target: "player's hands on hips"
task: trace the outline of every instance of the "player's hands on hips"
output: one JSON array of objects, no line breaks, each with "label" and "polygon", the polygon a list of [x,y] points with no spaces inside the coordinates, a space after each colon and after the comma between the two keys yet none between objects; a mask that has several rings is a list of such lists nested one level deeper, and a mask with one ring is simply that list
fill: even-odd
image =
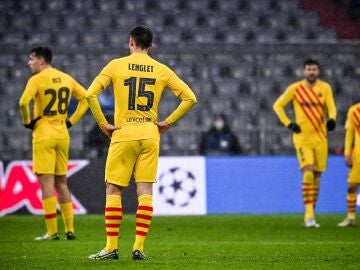
[{"label": "player's hands on hips", "polygon": [[333,131],[336,127],[336,123],[334,119],[329,119],[326,124],[327,130],[329,131]]},{"label": "player's hands on hips", "polygon": [[110,140],[112,136],[112,133],[116,130],[121,129],[121,127],[117,127],[113,125],[109,124],[107,124],[103,129],[102,127],[102,131]]},{"label": "player's hands on hips", "polygon": [[348,167],[352,167],[352,156],[350,155],[346,155],[345,158],[345,163]]},{"label": "player's hands on hips", "polygon": [[165,121],[161,121],[159,122],[154,123],[156,124],[159,130],[160,134],[164,133],[172,126],[170,125]]},{"label": "player's hands on hips", "polygon": [[32,121],[28,124],[24,124],[25,127],[30,129],[33,130],[36,123],[41,117],[40,115],[39,117],[35,118],[37,119],[30,120]]},{"label": "player's hands on hips", "polygon": [[295,133],[297,134],[301,132],[301,129],[299,125],[295,123],[290,123],[287,127]]}]

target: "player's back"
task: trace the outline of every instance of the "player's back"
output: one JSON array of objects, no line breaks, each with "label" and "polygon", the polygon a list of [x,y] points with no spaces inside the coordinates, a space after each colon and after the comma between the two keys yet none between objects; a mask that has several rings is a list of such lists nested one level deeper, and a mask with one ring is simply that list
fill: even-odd
[{"label": "player's back", "polygon": [[72,94],[78,83],[69,75],[54,68],[47,68],[30,78],[25,90],[34,93],[34,118],[41,117],[36,126],[33,133],[33,140],[39,140],[49,138],[67,138],[69,137],[66,125],[66,121],[68,114],[68,108]]},{"label": "player's back", "polygon": [[103,70],[98,77],[101,82],[103,76],[111,79],[114,91],[115,111],[115,125],[123,127],[115,132],[111,141],[120,140],[155,138],[159,136],[158,130],[155,124],[158,116],[158,108],[162,93],[166,86],[170,87],[169,82],[170,77],[176,76],[173,71],[166,66],[155,60],[146,54],[142,53],[134,53],[129,56],[112,60]]},{"label": "player's back", "polygon": [[151,118],[151,121],[156,121],[159,101],[163,90],[167,83],[169,76],[166,66],[156,61],[146,54],[140,53],[134,53],[129,56],[113,60],[110,64],[112,66],[113,72],[111,76],[112,78],[114,90],[114,96],[116,104],[115,109],[116,120],[120,122],[116,123],[122,125],[130,124],[133,122],[140,122],[135,118]]}]

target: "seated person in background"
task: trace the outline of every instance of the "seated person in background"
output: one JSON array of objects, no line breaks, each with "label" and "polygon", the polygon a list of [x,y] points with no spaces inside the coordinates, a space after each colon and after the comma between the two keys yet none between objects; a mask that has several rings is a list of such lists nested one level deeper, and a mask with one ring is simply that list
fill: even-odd
[{"label": "seated person in background", "polygon": [[241,154],[241,147],[238,140],[237,136],[232,132],[226,118],[224,114],[218,114],[214,116],[212,126],[207,132],[202,135],[200,143],[200,155],[236,155]]}]

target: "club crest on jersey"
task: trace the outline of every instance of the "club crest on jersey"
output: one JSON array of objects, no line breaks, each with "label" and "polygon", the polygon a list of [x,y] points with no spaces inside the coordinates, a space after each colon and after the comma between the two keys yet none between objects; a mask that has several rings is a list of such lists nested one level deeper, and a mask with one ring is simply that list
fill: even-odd
[{"label": "club crest on jersey", "polygon": [[[24,207],[32,214],[41,215],[43,211],[40,185],[37,176],[32,171],[32,161],[20,161],[16,160],[9,163],[5,169],[2,161],[0,161],[0,216],[12,213]],[[82,169],[90,163],[86,160],[71,160],[68,162],[67,175],[68,179],[74,174]],[[72,201],[75,214],[84,214],[87,212],[85,208],[76,198],[72,193]]]}]

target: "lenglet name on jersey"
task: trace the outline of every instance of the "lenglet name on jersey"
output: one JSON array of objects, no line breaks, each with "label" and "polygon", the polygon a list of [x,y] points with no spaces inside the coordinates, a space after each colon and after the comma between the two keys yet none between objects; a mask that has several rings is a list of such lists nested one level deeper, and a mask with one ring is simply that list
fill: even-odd
[{"label": "lenglet name on jersey", "polygon": [[146,65],[138,64],[128,63],[128,70],[144,72],[153,72],[154,67],[151,65]]}]

